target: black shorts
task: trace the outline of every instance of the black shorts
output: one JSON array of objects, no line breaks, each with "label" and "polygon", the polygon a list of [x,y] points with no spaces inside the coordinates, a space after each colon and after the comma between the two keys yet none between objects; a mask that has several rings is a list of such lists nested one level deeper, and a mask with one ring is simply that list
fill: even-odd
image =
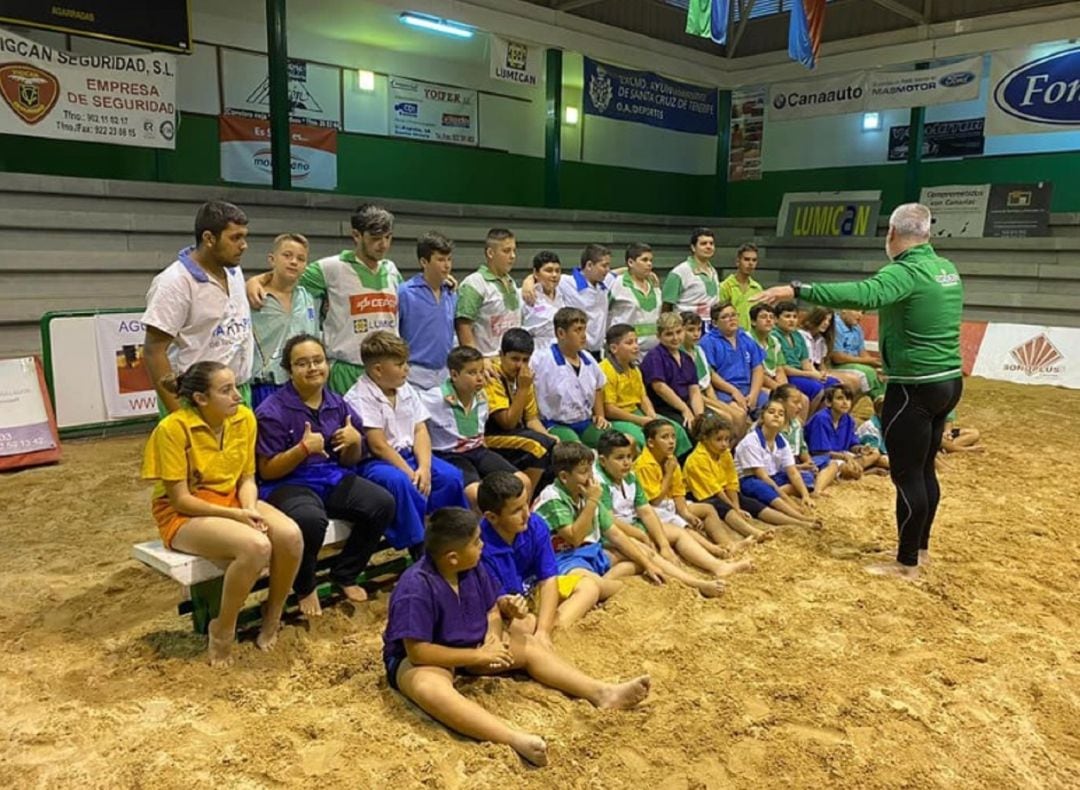
[{"label": "black shorts", "polygon": [[[739,508],[750,513],[752,517],[757,518],[764,509],[769,506],[756,499],[744,495],[740,493],[738,496]],[[703,502],[712,506],[716,509],[719,516],[723,519],[732,508],[726,501],[716,497],[711,497]]]},{"label": "black shorts", "polygon": [[474,449],[460,453],[435,451],[435,455],[458,469],[462,472],[464,486],[468,486],[474,483],[479,483],[482,478],[495,471],[505,471],[513,473],[518,471],[512,464],[496,452],[484,447]]},{"label": "black shorts", "polygon": [[385,666],[388,683],[391,689],[400,692],[397,681],[396,675],[405,657],[395,656],[385,659],[384,666]]}]

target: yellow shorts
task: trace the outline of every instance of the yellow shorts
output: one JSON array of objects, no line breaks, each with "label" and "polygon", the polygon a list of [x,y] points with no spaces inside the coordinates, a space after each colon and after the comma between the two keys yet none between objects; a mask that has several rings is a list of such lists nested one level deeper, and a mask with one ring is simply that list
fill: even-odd
[{"label": "yellow shorts", "polygon": [[557,578],[557,586],[560,600],[564,600],[572,594],[581,580],[583,576],[576,574],[570,575],[559,575]]}]

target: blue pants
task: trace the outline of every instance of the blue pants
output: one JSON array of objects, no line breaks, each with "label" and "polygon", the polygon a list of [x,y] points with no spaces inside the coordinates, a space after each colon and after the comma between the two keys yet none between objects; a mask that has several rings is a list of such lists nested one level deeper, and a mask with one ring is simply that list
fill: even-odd
[{"label": "blue pants", "polygon": [[[764,503],[769,504],[779,498],[777,491],[753,474],[740,478],[740,493]],[[814,473],[801,469],[800,474],[808,490],[812,491],[814,486]],[[790,483],[787,472],[781,471],[771,477],[776,485],[781,487]]]},{"label": "blue pants", "polygon": [[[769,397],[769,393],[763,389],[759,394],[757,402],[749,404],[752,412],[756,413],[767,404]],[[730,394],[716,390],[717,399],[724,403],[731,403],[733,398]],[[749,396],[749,386],[743,393],[744,397]]]},{"label": "blue pants", "polygon": [[841,383],[835,378],[830,376],[823,382],[803,376],[789,376],[789,382],[812,401],[826,388],[839,385]]},{"label": "blue pants", "polygon": [[611,564],[601,542],[580,545],[573,549],[560,551],[555,553],[555,560],[559,575],[566,575],[575,569],[582,569],[602,576],[610,570]]},{"label": "blue pants", "polygon": [[[369,459],[360,463],[356,469],[360,476],[388,490],[396,502],[395,517],[384,533],[388,541],[396,549],[405,549],[422,543],[424,539],[425,516],[442,507],[454,507],[469,508],[464,495],[462,473],[451,465],[433,456],[431,464],[431,494],[426,497],[418,491],[408,476],[390,463],[379,459]],[[413,470],[419,465],[411,449],[401,453],[402,457]]]}]

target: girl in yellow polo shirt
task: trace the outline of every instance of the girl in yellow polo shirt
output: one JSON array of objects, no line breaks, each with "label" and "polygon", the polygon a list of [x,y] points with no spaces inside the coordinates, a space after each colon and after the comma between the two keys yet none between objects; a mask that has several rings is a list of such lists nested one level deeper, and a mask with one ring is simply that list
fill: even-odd
[{"label": "girl in yellow polo shirt", "polygon": [[255,477],[256,420],[250,409],[242,405],[234,373],[220,362],[199,361],[169,384],[184,406],[163,419],[154,430],[144,452],[142,478],[155,481],[152,510],[164,544],[174,550],[230,563],[225,573],[219,616],[209,623],[209,659],[212,666],[230,664],[238,614],[260,573],[269,564],[269,594],[263,610],[262,627],[255,644],[261,649],[270,650],[276,639],[283,607],[297,571],[302,549],[302,536],[295,522],[265,502],[259,501]]}]

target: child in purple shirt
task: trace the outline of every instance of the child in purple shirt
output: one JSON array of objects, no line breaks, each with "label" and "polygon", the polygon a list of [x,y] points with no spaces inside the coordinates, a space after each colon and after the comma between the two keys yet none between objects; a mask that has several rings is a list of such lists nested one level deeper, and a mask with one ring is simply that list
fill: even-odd
[{"label": "child in purple shirt", "polygon": [[657,322],[657,333],[660,344],[646,354],[640,366],[641,374],[657,413],[682,424],[688,429],[692,426],[695,417],[704,412],[704,402],[698,383],[698,376],[694,358],[682,349],[684,334],[682,320],[677,313],[662,313]]},{"label": "child in purple shirt", "polygon": [[480,564],[483,543],[476,515],[461,508],[442,508],[431,515],[425,536],[423,558],[403,573],[390,598],[387,627],[384,636],[384,659],[389,685],[411,699],[427,713],[450,728],[474,739],[509,745],[524,758],[536,765],[547,764],[547,745],[540,736],[515,729],[471,699],[455,691],[453,681],[456,670],[483,675],[522,669],[536,680],[572,696],[586,698],[598,708],[628,708],[639,704],[648,694],[651,680],[647,675],[619,684],[607,684],[589,677],[540,644],[533,635],[515,633],[506,628],[497,602],[499,589]]},{"label": "child in purple shirt", "polygon": [[881,453],[871,446],[862,444],[856,434],[854,418],[849,414],[853,401],[853,391],[845,385],[827,388],[824,398],[826,408],[814,414],[806,424],[804,430],[807,446],[816,464],[820,467],[832,459],[839,459],[843,461],[839,474],[841,478],[856,479],[861,478],[864,470],[881,469],[881,474],[886,468],[881,461]]}]

